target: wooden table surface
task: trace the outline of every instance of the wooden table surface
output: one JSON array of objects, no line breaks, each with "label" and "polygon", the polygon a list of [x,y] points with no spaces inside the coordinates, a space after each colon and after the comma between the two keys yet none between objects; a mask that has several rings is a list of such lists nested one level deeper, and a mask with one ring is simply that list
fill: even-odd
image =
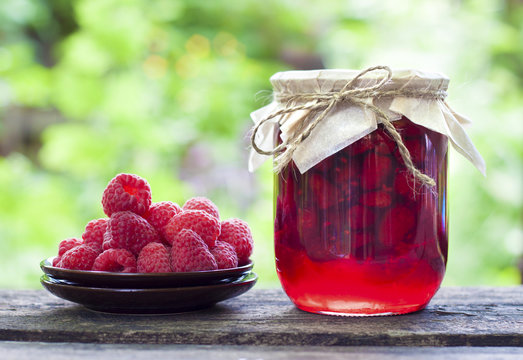
[{"label": "wooden table surface", "polygon": [[56,297],[42,290],[0,290],[0,359],[23,359],[42,358],[65,359],[112,358],[116,355],[136,359],[150,359],[156,356],[174,358],[211,359],[350,359],[431,358],[487,359],[496,358],[523,359],[523,286],[494,288],[490,287],[442,288],[424,311],[400,316],[354,318],[311,314],[296,309],[281,290],[254,289],[239,297],[225,301],[205,310],[171,315],[114,315],[94,312]]}]

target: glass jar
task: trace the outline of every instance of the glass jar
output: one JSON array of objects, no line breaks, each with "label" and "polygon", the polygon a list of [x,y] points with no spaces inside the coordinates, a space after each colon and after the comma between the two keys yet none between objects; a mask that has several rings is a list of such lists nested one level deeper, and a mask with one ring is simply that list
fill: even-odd
[{"label": "glass jar", "polygon": [[396,144],[380,123],[374,131],[325,159],[301,175],[292,161],[275,177],[275,248],[277,272],[284,290],[298,308],[315,313],[360,316],[402,314],[423,309],[437,291],[442,281],[446,268],[448,236],[446,183],[447,165],[447,136],[415,124],[404,116],[399,120],[392,122],[410,153],[415,166],[436,181],[436,187],[422,186],[404,166]]}]

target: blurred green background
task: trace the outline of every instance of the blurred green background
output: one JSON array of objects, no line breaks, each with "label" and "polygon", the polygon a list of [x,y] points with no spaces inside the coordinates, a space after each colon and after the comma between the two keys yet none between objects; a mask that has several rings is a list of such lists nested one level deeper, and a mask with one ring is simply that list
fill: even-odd
[{"label": "blurred green background", "polygon": [[518,266],[523,250],[522,210],[523,188],[523,6],[519,0],[361,1],[287,1],[64,0],[4,0],[0,2],[0,258],[1,288],[39,288],[39,260],[56,254],[58,242],[67,237],[80,236],[88,220],[103,216],[99,200],[106,184],[118,172],[132,172],[147,178],[153,190],[153,201],[172,200],[181,204],[192,195],[208,195],[219,207],[223,217],[241,217],[251,224],[255,239],[255,261],[261,287],[279,287],[274,268],[272,236],[272,177],[270,163],[254,174],[247,173],[249,113],[268,102],[263,90],[270,90],[269,77],[278,70],[323,68],[361,68],[377,64],[444,72],[451,78],[448,102],[457,111],[469,116],[474,122],[468,132],[487,162],[488,174],[486,179],[453,150],[450,159],[450,253],[445,285],[508,285],[522,282]]}]

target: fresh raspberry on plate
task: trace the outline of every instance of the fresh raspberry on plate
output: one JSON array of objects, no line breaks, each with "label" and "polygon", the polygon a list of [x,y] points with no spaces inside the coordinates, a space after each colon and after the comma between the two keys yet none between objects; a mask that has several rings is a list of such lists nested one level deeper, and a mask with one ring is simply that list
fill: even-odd
[{"label": "fresh raspberry on plate", "polygon": [[161,202],[157,202],[152,204],[147,212],[144,217],[158,232],[163,238],[165,235],[165,227],[174,215],[182,211],[179,205],[173,202],[169,201],[163,201]]},{"label": "fresh raspberry on plate", "polygon": [[80,245],[72,248],[64,253],[59,263],[59,267],[74,270],[91,270],[93,264],[99,253],[96,250],[89,246],[84,245]]},{"label": "fresh raspberry on plate", "polygon": [[119,249],[117,248],[127,249],[136,256],[146,244],[153,242],[160,242],[160,238],[156,230],[142,217],[130,211],[123,211],[121,212],[117,212],[112,215],[107,224],[107,230],[104,236],[104,241],[102,247],[104,251],[112,248]]},{"label": "fresh raspberry on plate", "polygon": [[246,222],[240,219],[233,218],[221,222],[221,233],[218,240],[231,244],[235,249],[238,256],[238,263],[240,266],[248,263],[250,257],[253,249],[253,240],[250,228]]},{"label": "fresh raspberry on plate", "polygon": [[215,247],[209,250],[215,258],[219,269],[223,269],[234,268],[238,266],[238,257],[233,246],[228,243],[220,241],[216,241]]},{"label": "fresh raspberry on plate", "polygon": [[135,273],[137,269],[137,264],[135,256],[129,251],[124,249],[108,249],[102,253],[96,258],[92,267],[92,271],[103,271],[112,272],[131,273]]},{"label": "fresh raspberry on plate", "polygon": [[107,228],[107,223],[109,219],[105,218],[100,219],[92,220],[86,225],[84,233],[82,235],[83,243],[94,248],[99,252],[103,251],[102,250],[103,238]]},{"label": "fresh raspberry on plate", "polygon": [[209,248],[197,233],[189,229],[182,229],[173,240],[171,251],[171,264],[173,272],[182,272],[199,271],[214,270],[218,268],[216,260],[209,250]]},{"label": "fresh raspberry on plate", "polygon": [[52,262],[52,266],[55,267],[59,267],[59,264],[61,260],[61,257],[57,256],[53,258]]},{"label": "fresh raspberry on plate", "polygon": [[183,210],[183,211],[175,215],[170,221],[165,228],[165,233],[167,242],[172,245],[179,232],[183,229],[189,229],[195,231],[207,245],[210,248],[214,247],[216,240],[220,234],[220,221],[215,217],[202,210]]},{"label": "fresh raspberry on plate", "polygon": [[159,273],[170,272],[172,271],[170,261],[170,254],[167,248],[163,244],[159,243],[149,243],[141,250],[138,256],[137,261],[137,269],[139,273]]},{"label": "fresh raspberry on plate", "polygon": [[103,193],[102,200],[103,209],[106,215],[110,217],[113,213],[123,211],[130,211],[140,215],[144,215],[151,205],[151,190],[149,185],[145,179],[133,174],[119,174],[110,181]]},{"label": "fresh raspberry on plate", "polygon": [[62,257],[64,253],[73,248],[82,245],[82,240],[81,240],[77,238],[70,238],[63,240],[59,243],[58,250],[58,257]]},{"label": "fresh raspberry on plate", "polygon": [[204,211],[218,219],[220,218],[219,213],[218,207],[209,199],[205,197],[193,197],[186,201],[182,208],[184,210],[200,210]]}]

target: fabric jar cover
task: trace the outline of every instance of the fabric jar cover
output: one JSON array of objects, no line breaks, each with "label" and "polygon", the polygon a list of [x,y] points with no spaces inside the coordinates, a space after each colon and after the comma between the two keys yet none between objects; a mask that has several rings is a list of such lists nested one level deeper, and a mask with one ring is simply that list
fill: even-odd
[{"label": "fabric jar cover", "polygon": [[[379,90],[384,93],[426,91],[445,94],[441,97],[435,98],[396,95],[364,98],[365,103],[376,106],[386,114],[390,121],[395,121],[404,116],[417,124],[447,136],[454,148],[466,158],[485,176],[487,166],[463,127],[471,121],[452,110],[443,99],[448,87],[449,79],[443,74],[426,72],[415,70],[393,70],[389,79]],[[382,119],[367,107],[352,103],[341,101],[335,105],[315,127],[308,137],[299,143],[292,155],[292,159],[302,174],[324,159],[351,144],[375,130]],[[252,120],[257,124],[271,115],[287,107],[298,105],[278,100],[292,94],[334,94],[343,89],[347,83],[353,81],[352,88],[356,89],[372,87],[383,80],[383,75],[372,70],[362,75],[357,70],[332,70],[293,71],[279,72],[272,76],[270,80],[274,89],[274,100],[270,104],[251,113]],[[297,128],[303,129],[301,121],[313,121],[318,114],[308,117],[309,110],[299,110],[276,116],[264,122],[259,128],[253,139],[258,147],[265,150],[275,149],[278,142],[278,134],[283,141],[293,136]],[[248,164],[249,171],[254,171],[270,156],[259,154],[255,149],[251,149]],[[308,100],[303,105],[313,104],[315,100]]]}]

